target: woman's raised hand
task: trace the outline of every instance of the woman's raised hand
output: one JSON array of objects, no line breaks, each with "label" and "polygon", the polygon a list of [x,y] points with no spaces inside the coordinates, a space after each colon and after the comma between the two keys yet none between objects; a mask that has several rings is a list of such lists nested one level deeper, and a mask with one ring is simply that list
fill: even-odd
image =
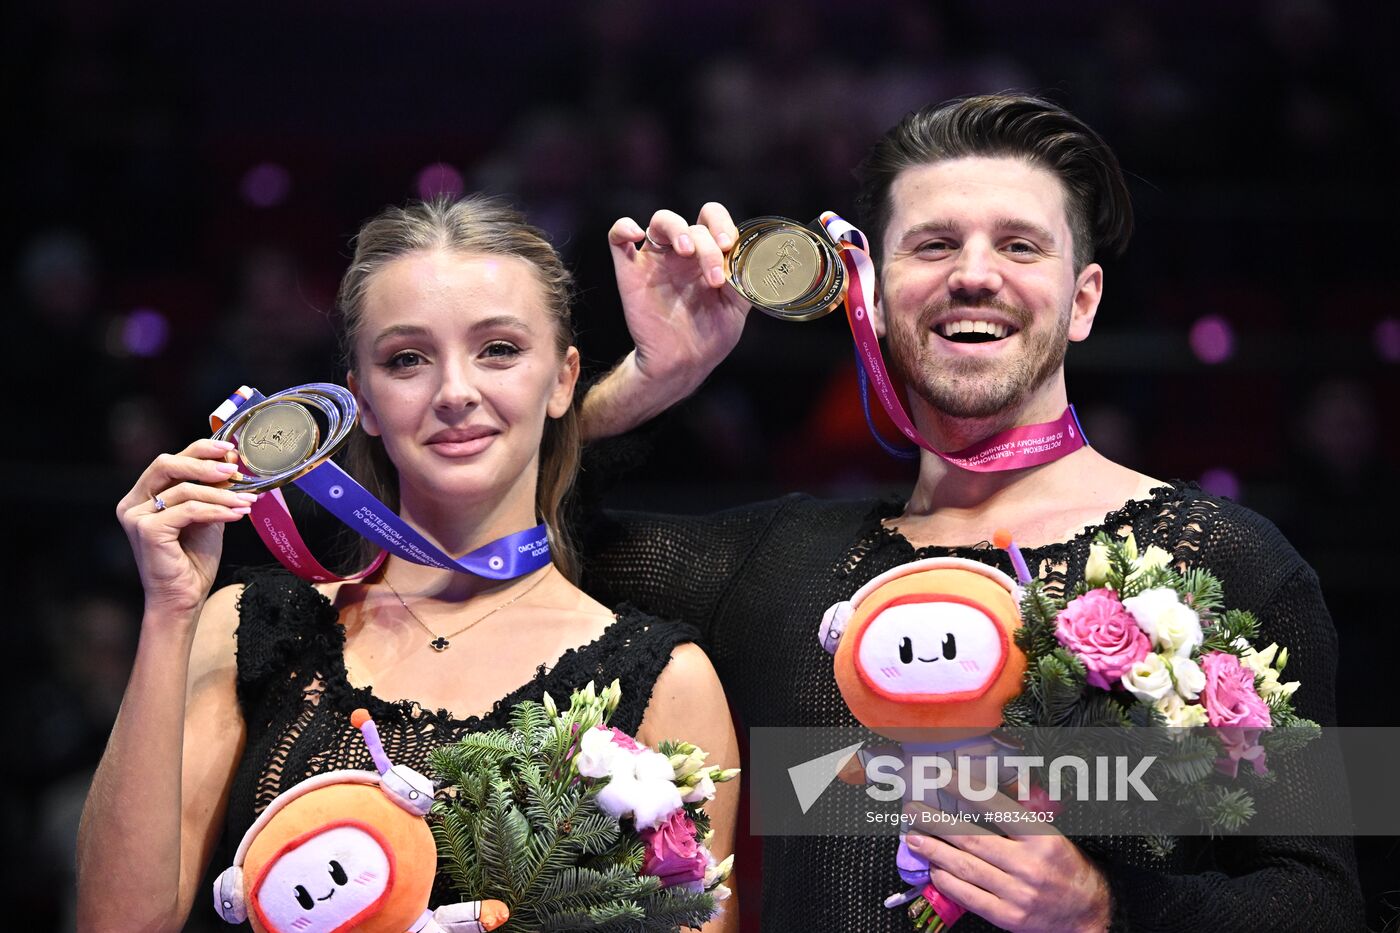
[{"label": "woman's raised hand", "polygon": [[116,513],[133,549],[145,593],[147,610],[194,616],[207,596],[215,579],[222,548],[223,526],[248,514],[257,496],[220,487],[239,472],[232,444],[203,438],[176,454],[159,455],[117,505]]}]

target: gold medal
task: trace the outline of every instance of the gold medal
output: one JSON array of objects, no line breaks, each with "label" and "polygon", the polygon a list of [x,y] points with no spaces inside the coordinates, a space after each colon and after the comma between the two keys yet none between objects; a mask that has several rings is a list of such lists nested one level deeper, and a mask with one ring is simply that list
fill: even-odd
[{"label": "gold medal", "polygon": [[319,440],[319,428],[305,407],[293,402],[277,402],[260,407],[249,417],[239,434],[239,452],[246,465],[255,473],[261,476],[276,475],[309,461],[316,451]]},{"label": "gold medal", "polygon": [[[224,414],[216,412],[210,423],[218,426],[212,438],[235,442],[240,456],[250,476],[230,483],[228,488],[241,492],[262,492],[298,479],[330,458],[344,445],[358,420],[358,406],[352,393],[344,387],[326,383],[313,383],[286,390],[255,402],[250,402]],[[318,411],[324,420],[319,421],[311,414]]]},{"label": "gold medal", "polygon": [[756,218],[739,224],[736,244],[726,257],[727,274],[730,285],[755,307],[768,314],[785,320],[804,321],[823,316],[839,306],[845,295],[845,270],[836,248],[827,238],[803,225],[785,218],[769,216]]}]

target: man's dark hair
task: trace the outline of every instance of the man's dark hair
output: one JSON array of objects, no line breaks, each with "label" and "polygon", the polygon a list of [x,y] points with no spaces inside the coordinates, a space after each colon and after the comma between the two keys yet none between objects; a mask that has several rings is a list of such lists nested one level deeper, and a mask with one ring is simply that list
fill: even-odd
[{"label": "man's dark hair", "polygon": [[896,178],[905,169],[969,156],[1022,158],[1057,175],[1064,186],[1076,271],[1083,269],[1100,249],[1120,255],[1132,234],[1133,218],[1129,194],[1117,158],[1097,133],[1063,108],[1035,96],[1006,93],[959,99],[912,112],[880,139],[856,171],[860,186],[860,212],[873,249],[881,249],[891,213],[890,190]]}]

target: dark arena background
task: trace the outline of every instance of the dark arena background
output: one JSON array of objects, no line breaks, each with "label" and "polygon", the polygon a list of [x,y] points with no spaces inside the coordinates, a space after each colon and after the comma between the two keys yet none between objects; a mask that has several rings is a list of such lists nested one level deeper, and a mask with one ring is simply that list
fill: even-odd
[{"label": "dark arena background", "polygon": [[[723,201],[736,216],[854,214],[852,168],[875,137],[911,108],[957,95],[1014,88],[1051,95],[1100,130],[1130,172],[1138,225],[1126,258],[1106,260],[1106,294],[1092,338],[1069,352],[1069,385],[1090,439],[1110,457],[1155,476],[1195,480],[1274,519],[1319,574],[1340,636],[1339,702],[1343,724],[1396,724],[1393,580],[1396,564],[1400,305],[1397,301],[1397,43],[1386,5],[1303,0],[1142,4],[1087,0],[1034,3],[628,3],[333,2],[190,4],[58,0],[7,13],[2,38],[6,104],[5,317],[9,338],[0,494],[11,517],[5,632],[9,705],[3,815],[7,927],[37,931],[72,929],[74,834],[87,785],[119,702],[140,624],[140,588],[113,506],[152,457],[204,434],[207,412],[242,382],[270,391],[309,381],[342,381],[327,319],[352,232],[381,206],[443,191],[506,193],[553,236],[580,279],[576,314],[586,366],[597,374],[627,349],[604,234],[615,217]],[[907,489],[913,475],[869,440],[857,404],[849,337],[839,314],[803,326],[752,316],[739,348],[697,395],[630,447],[635,469],[611,480],[610,503],[700,512],[794,489],[833,495]],[[1358,839],[1371,927],[1381,929],[1399,910],[1400,853],[1393,838]],[[245,525],[227,535],[225,568],[270,559]],[[191,928],[211,927],[201,897]]]}]

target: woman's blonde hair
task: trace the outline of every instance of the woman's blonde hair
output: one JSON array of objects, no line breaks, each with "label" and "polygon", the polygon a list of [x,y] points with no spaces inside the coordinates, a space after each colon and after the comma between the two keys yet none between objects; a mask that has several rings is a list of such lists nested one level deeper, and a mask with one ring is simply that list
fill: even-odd
[{"label": "woman's blonde hair", "polygon": [[[366,292],[373,275],[394,260],[414,252],[439,250],[518,257],[531,265],[543,287],[547,311],[555,323],[555,348],[561,357],[575,341],[571,313],[573,277],[542,231],[528,224],[518,211],[496,198],[469,196],[455,200],[444,197],[388,208],[364,224],[354,239],[354,256],[341,281],[337,299],[340,347],[347,370],[356,372],[354,344],[363,323]],[[563,417],[546,419],[541,445],[536,495],[536,512],[548,526],[553,562],[566,577],[577,582],[578,559],[564,521],[564,502],[578,471],[580,439],[576,407],[571,403]],[[380,440],[357,428],[350,437],[346,469],[392,509],[399,509],[398,475]]]}]

